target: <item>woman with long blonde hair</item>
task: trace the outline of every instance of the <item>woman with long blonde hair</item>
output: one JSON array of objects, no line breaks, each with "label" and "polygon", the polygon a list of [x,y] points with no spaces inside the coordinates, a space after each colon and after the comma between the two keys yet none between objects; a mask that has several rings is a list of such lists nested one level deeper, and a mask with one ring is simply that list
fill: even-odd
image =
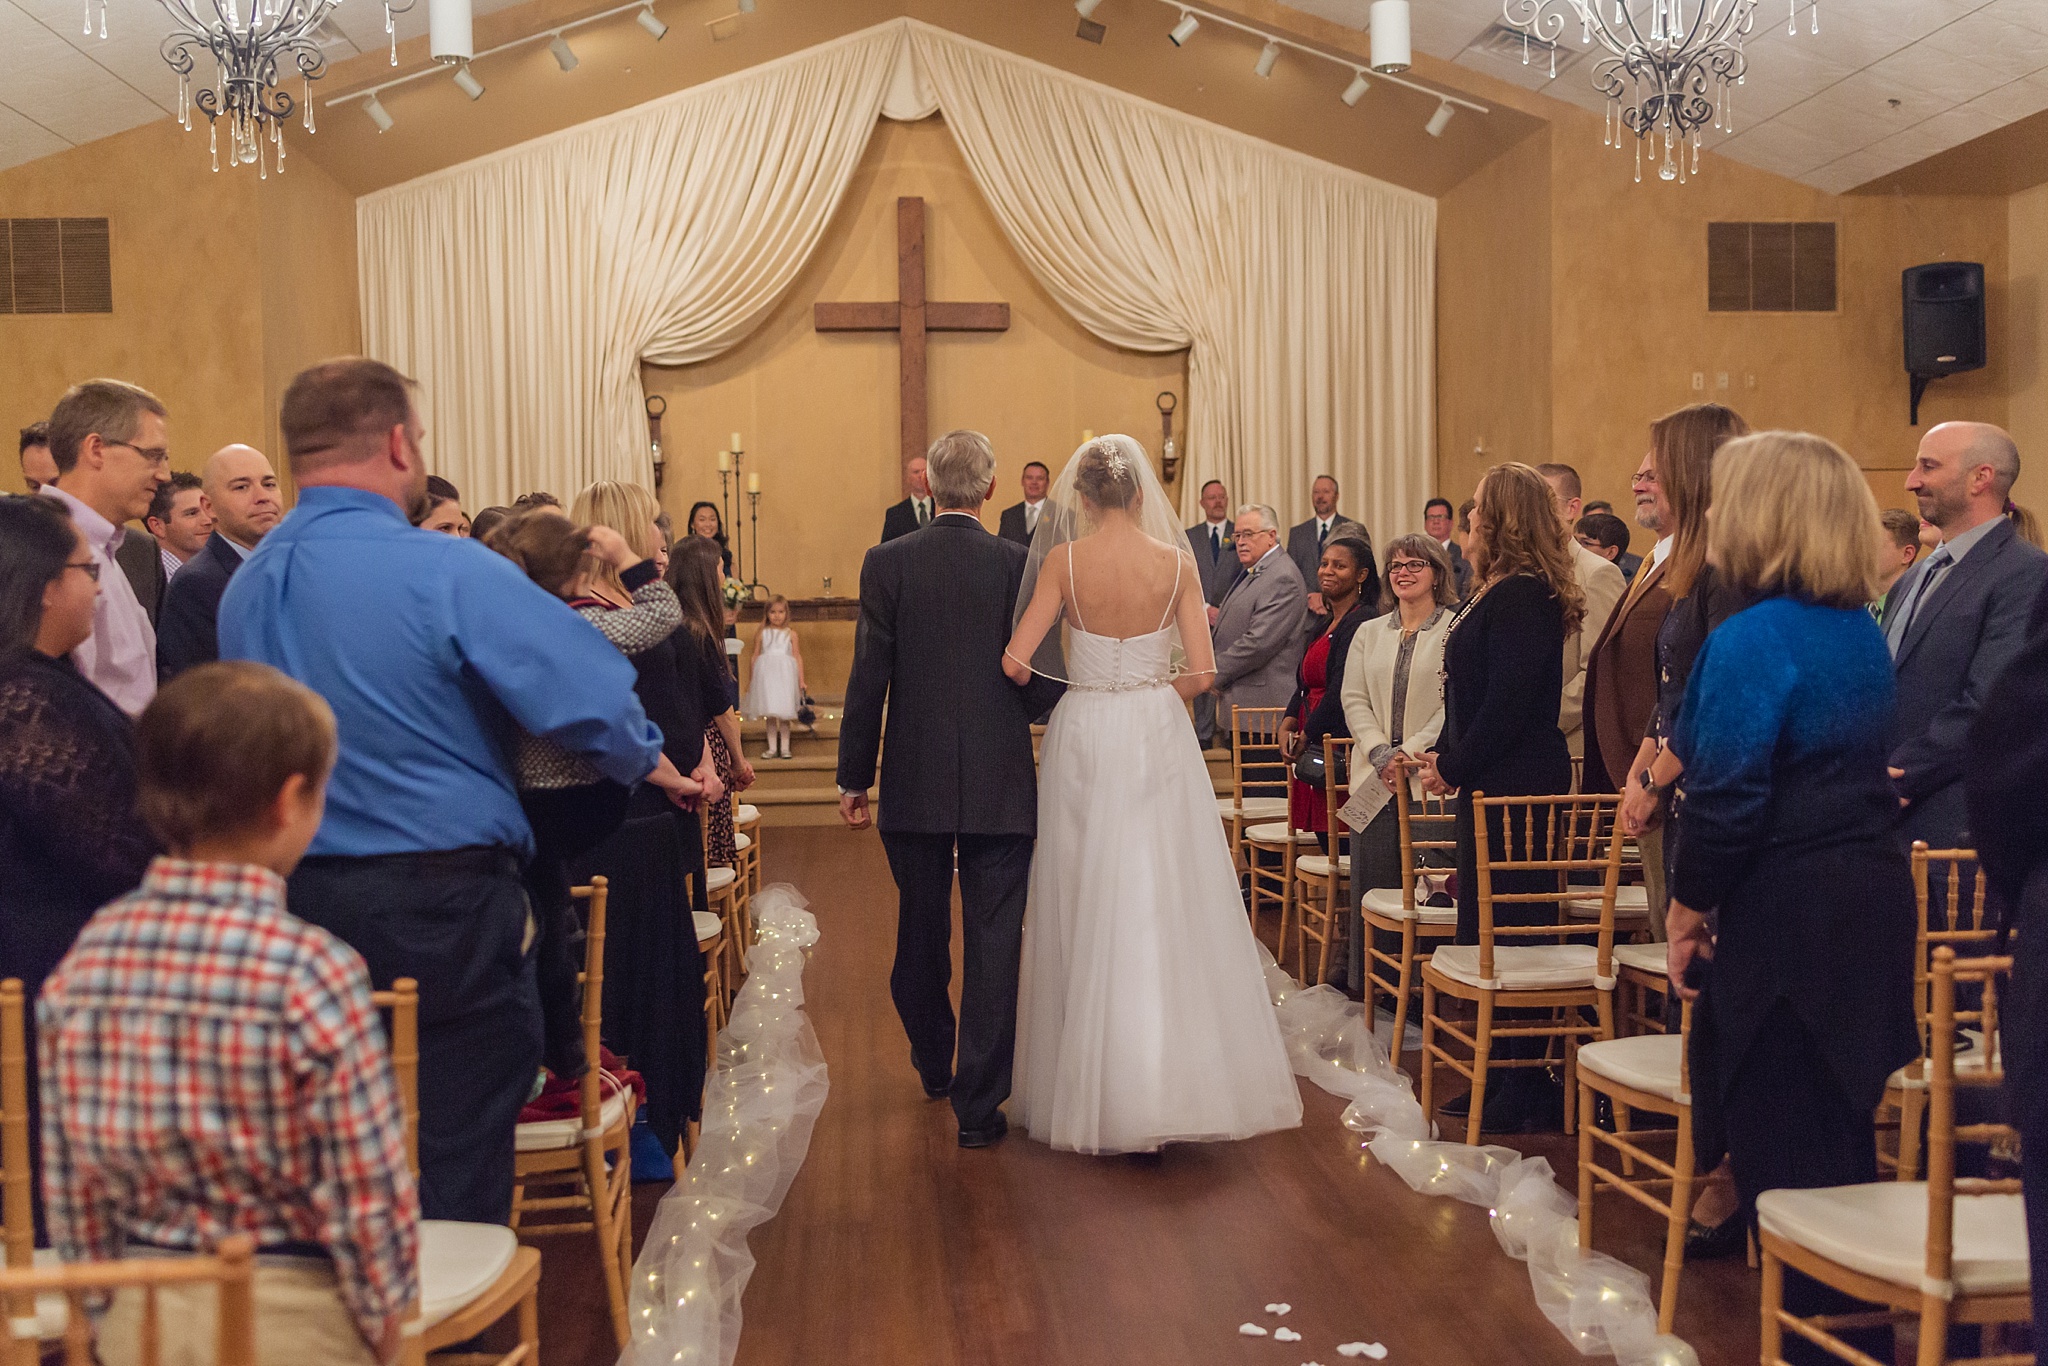
[{"label": "woman with long blonde hair", "polygon": [[[1559,723],[1565,640],[1580,627],[1586,609],[1569,550],[1570,530],[1562,523],[1549,485],[1533,467],[1519,462],[1492,466],[1480,483],[1472,516],[1472,589],[1450,625],[1444,645],[1445,718],[1435,749],[1422,756],[1421,782],[1430,792],[1459,792],[1455,810],[1458,851],[1458,944],[1477,944],[1479,923],[1476,835],[1471,795],[1476,790],[1491,796],[1562,794],[1572,787],[1571,755]],[[1490,1133],[1527,1131],[1560,1121],[1562,1093],[1543,1068],[1507,1068],[1487,1090],[1481,1128]],[[1511,903],[1495,907],[1497,924],[1548,922],[1555,911],[1540,903]],[[1492,874],[1498,892],[1541,892],[1548,874]],[[1495,1057],[1532,1057],[1527,1047],[1542,1040],[1511,1037],[1495,1041]]]}]

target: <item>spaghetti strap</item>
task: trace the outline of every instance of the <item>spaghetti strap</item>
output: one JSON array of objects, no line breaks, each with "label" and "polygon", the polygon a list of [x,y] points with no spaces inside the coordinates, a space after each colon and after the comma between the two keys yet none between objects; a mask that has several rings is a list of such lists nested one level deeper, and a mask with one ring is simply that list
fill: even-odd
[{"label": "spaghetti strap", "polygon": [[1183,564],[1177,551],[1175,553],[1176,576],[1168,595],[1165,610],[1160,621],[1153,634],[1157,634],[1167,628],[1173,617],[1181,585]]},{"label": "spaghetti strap", "polygon": [[1075,553],[1075,542],[1069,541],[1066,546],[1069,557],[1069,596],[1073,611],[1075,627],[1085,633],[1086,629],[1079,610],[1077,585],[1075,581],[1074,565]]}]

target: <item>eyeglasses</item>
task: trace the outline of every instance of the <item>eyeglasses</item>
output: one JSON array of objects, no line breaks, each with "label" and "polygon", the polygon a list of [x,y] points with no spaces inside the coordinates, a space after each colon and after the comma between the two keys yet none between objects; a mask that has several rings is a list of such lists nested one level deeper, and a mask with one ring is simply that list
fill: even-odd
[{"label": "eyeglasses", "polygon": [[1640,470],[1631,476],[1631,485],[1654,484],[1658,482],[1655,472],[1651,470]]},{"label": "eyeglasses", "polygon": [[1267,528],[1250,531],[1238,531],[1231,539],[1237,543],[1247,543],[1256,537],[1270,535],[1277,538],[1277,530]]},{"label": "eyeglasses", "polygon": [[169,458],[168,448],[163,447],[143,448],[126,441],[110,441],[103,438],[102,445],[124,447],[134,452],[149,465],[160,468],[168,465]]},{"label": "eyeglasses", "polygon": [[82,562],[66,562],[62,568],[82,570],[93,582],[98,582],[100,578],[101,565],[96,561],[89,560]]},{"label": "eyeglasses", "polygon": [[1432,568],[1429,562],[1418,560],[1389,561],[1386,567],[1387,576],[1420,574]]}]

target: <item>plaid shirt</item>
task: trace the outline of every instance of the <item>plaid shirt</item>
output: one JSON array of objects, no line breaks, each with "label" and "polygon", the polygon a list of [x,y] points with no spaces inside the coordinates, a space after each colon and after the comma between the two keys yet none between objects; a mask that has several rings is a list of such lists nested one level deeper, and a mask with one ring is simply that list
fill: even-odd
[{"label": "plaid shirt", "polygon": [[168,1248],[210,1249],[232,1234],[251,1233],[261,1249],[312,1243],[330,1251],[346,1305],[369,1335],[389,1316],[404,1312],[417,1293],[417,1195],[405,1156],[403,1111],[363,961],[339,939],[286,913],[283,880],[262,867],[158,857],[138,889],[99,910],[45,985],[37,1009],[46,1210],[51,1242],[66,1261],[115,1259],[130,1240]]}]

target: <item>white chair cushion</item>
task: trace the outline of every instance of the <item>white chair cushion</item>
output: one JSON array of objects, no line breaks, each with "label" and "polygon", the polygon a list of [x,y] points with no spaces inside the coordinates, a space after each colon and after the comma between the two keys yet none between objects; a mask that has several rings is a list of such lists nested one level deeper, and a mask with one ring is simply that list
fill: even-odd
[{"label": "white chair cushion", "polygon": [[[37,1341],[52,1342],[61,1340],[69,1324],[69,1302],[63,1294],[53,1292],[37,1295],[34,1305]],[[36,1269],[56,1269],[64,1264],[55,1248],[38,1248],[33,1251],[32,1265]]]},{"label": "white chair cushion", "polygon": [[706,874],[706,893],[714,894],[732,886],[738,877],[734,869],[724,866],[716,866],[709,869]]},{"label": "white chair cushion", "polygon": [[1680,1090],[1682,1036],[1675,1034],[1649,1034],[1583,1043],[1577,1053],[1579,1071],[1619,1082],[1625,1086],[1688,1105],[1690,1096]]},{"label": "white chair cushion", "polygon": [[421,1327],[430,1328],[462,1310],[488,1291],[511,1265],[519,1244],[511,1228],[499,1225],[423,1219],[419,1225],[419,1270],[421,1289]]},{"label": "white chair cushion", "polygon": [[[1921,1288],[1925,1273],[1928,1196],[1926,1182],[1883,1182],[1808,1190],[1782,1189],[1761,1193],[1756,1204],[1762,1230],[1818,1253],[1846,1267],[1894,1285]],[[1954,1203],[1954,1253],[1952,1277],[1957,1290],[1974,1294],[2025,1293],[2029,1286],[2028,1246],[2022,1195],[1958,1196]]]},{"label": "white chair cushion", "polygon": [[[1963,1029],[1965,1047],[1954,1056],[1954,1067],[1959,1074],[1979,1073],[1984,1072],[1988,1059],[1981,1030]],[[1888,1090],[1925,1089],[1931,1074],[1931,1061],[1924,1059],[1916,1059],[1895,1071],[1887,1080]]]},{"label": "white chair cushion", "polygon": [[[559,1119],[519,1123],[515,1130],[515,1148],[522,1152],[556,1150],[575,1146],[581,1138],[581,1114]],[[600,1127],[605,1132],[609,1132],[626,1120],[633,1093],[630,1087],[624,1087],[605,1099],[601,1106]]]},{"label": "white chair cushion", "polygon": [[[1592,945],[1546,945],[1496,946],[1494,957],[1495,981],[1491,985],[1498,990],[1532,990],[1593,987],[1598,952]],[[1430,961],[1438,973],[1474,987],[1487,985],[1479,974],[1479,945],[1447,945],[1436,948]]]},{"label": "white chair cushion", "polygon": [[1244,832],[1245,839],[1250,842],[1273,845],[1284,845],[1290,842],[1299,845],[1316,843],[1316,837],[1313,831],[1292,831],[1285,821],[1247,827]]},{"label": "white chair cushion", "polygon": [[[1616,891],[1615,916],[1617,920],[1646,918],[1649,912],[1648,891],[1646,886],[1638,885],[1620,885]],[[1574,898],[1567,903],[1568,915],[1574,919],[1598,921],[1600,914],[1602,897],[1597,894],[1590,897]]]},{"label": "white chair cushion", "polygon": [[1618,943],[1613,946],[1613,959],[1616,969],[1627,967],[1662,975],[1667,971],[1667,945],[1663,943],[1623,944]]},{"label": "white chair cushion", "polygon": [[[1297,873],[1314,878],[1328,878],[1332,872],[1332,860],[1328,855],[1320,854],[1300,856],[1296,862]],[[1348,876],[1350,868],[1350,856],[1344,855],[1336,860],[1336,871],[1343,876]]]},{"label": "white chair cushion", "polygon": [[743,826],[757,822],[760,818],[760,810],[757,806],[749,804],[738,804],[735,809],[734,816],[735,824]]},{"label": "white chair cushion", "polygon": [[744,832],[735,834],[735,849],[737,853],[744,853],[752,847],[753,839]]},{"label": "white chair cushion", "polygon": [[695,932],[700,945],[716,939],[723,930],[723,922],[720,916],[711,912],[693,912],[693,919]]},{"label": "white chair cushion", "polygon": [[1397,920],[1413,919],[1422,924],[1456,924],[1457,915],[1456,906],[1436,907],[1424,905],[1416,907],[1412,917],[1404,906],[1401,889],[1397,888],[1375,888],[1366,890],[1362,900],[1363,908],[1376,915]]},{"label": "white chair cushion", "polygon": [[1255,797],[1246,799],[1240,814],[1237,803],[1231,797],[1218,798],[1219,816],[1228,819],[1241,814],[1247,820],[1269,820],[1275,817],[1284,817],[1288,811],[1288,799],[1275,797]]}]

